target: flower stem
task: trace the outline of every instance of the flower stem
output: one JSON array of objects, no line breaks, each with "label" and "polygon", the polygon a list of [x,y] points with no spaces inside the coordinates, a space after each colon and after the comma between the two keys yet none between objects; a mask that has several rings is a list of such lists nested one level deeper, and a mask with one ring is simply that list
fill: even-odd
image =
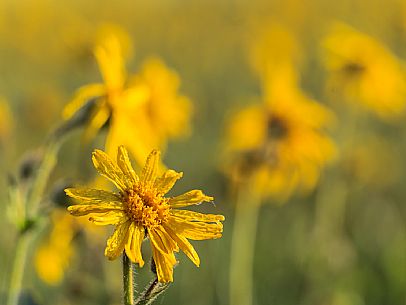
[{"label": "flower stem", "polygon": [[232,236],[230,267],[230,304],[235,305],[249,305],[253,303],[253,268],[257,225],[260,203],[259,197],[256,196],[247,188],[240,191],[236,204],[234,224]]},{"label": "flower stem", "polygon": [[26,258],[28,253],[28,249],[32,236],[29,232],[22,234],[18,240],[16,248],[15,253],[9,287],[7,305],[18,305],[19,294],[21,289],[22,282],[25,266]]},{"label": "flower stem", "polygon": [[168,283],[160,283],[156,277],[149,285],[146,289],[140,296],[137,300],[135,304],[136,305],[148,305],[153,303],[157,298],[160,295],[168,288],[170,284]]},{"label": "flower stem", "polygon": [[[7,305],[17,305],[24,276],[24,271],[31,243],[39,232],[41,228],[38,217],[38,211],[51,173],[57,162],[57,154],[62,143],[68,133],[60,133],[59,137],[52,137],[51,140],[46,142],[43,158],[34,178],[29,192],[25,198],[22,205],[23,227],[21,228],[17,238],[14,260],[12,266],[9,288],[7,301]],[[32,225],[27,226],[30,222]]]},{"label": "flower stem", "polygon": [[135,264],[131,262],[131,261],[125,253],[123,253],[123,281],[124,301],[124,305],[134,305],[135,303]]}]

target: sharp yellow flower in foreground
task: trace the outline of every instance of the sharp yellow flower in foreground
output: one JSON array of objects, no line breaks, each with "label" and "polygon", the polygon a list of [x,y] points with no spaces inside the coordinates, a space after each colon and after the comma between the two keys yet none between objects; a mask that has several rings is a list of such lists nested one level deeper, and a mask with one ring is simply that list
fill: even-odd
[{"label": "sharp yellow flower in foreground", "polygon": [[92,157],[93,163],[99,173],[113,182],[118,189],[118,193],[87,188],[70,188],[65,190],[69,196],[82,202],[67,208],[73,216],[89,216],[89,220],[98,225],[117,225],[113,235],[108,239],[105,254],[111,260],[115,259],[125,251],[126,255],[141,267],[145,264],[141,252],[141,245],[145,237],[149,237],[159,282],[173,282],[173,268],[176,263],[174,252],[181,250],[199,267],[200,261],[198,255],[188,239],[198,240],[213,239],[221,237],[223,226],[221,222],[225,219],[222,215],[205,214],[179,209],[184,207],[212,201],[213,197],[204,195],[201,190],[193,190],[178,196],[169,198],[164,196],[183,175],[173,170],[168,170],[158,177],[157,172],[160,161],[160,152],[154,149],[148,157],[145,165],[140,176],[135,173],[129,159],[126,149],[121,145],[118,150],[117,164],[103,151],[95,150]]},{"label": "sharp yellow flower in foreground", "polygon": [[388,49],[378,41],[371,37],[358,31],[347,25],[340,23],[335,23],[329,34],[322,43],[325,50],[325,65],[330,73],[329,86],[329,91],[336,92],[338,88],[349,102],[358,102],[368,109],[377,114],[380,118],[388,120],[397,116],[406,108],[406,80],[401,61]]}]

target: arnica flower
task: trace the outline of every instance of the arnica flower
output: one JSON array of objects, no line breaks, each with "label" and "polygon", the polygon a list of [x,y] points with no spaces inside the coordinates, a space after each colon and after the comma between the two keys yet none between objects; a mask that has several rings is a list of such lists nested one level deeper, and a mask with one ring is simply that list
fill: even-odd
[{"label": "arnica flower", "polygon": [[271,197],[281,201],[285,200],[296,190],[304,192],[312,189],[316,185],[322,168],[334,158],[336,151],[333,143],[324,130],[333,122],[333,115],[328,109],[304,95],[296,85],[296,76],[292,68],[284,71],[280,68],[280,74],[266,84],[264,102],[251,105],[234,114],[227,129],[227,154],[231,159],[228,170],[234,180],[238,183],[249,180],[253,188],[261,197]]},{"label": "arnica flower", "polygon": [[188,239],[199,240],[220,238],[223,227],[221,221],[225,221],[223,215],[204,214],[180,209],[184,207],[212,201],[213,197],[205,196],[201,190],[193,190],[175,197],[163,197],[183,175],[173,170],[167,170],[161,176],[157,176],[158,165],[160,161],[160,154],[157,150],[153,150],[148,157],[140,176],[135,173],[130,162],[126,148],[119,146],[116,163],[103,151],[95,150],[92,157],[93,163],[99,173],[113,182],[118,189],[118,193],[87,188],[72,188],[66,189],[66,194],[82,202],[67,208],[73,216],[89,216],[89,220],[98,225],[116,225],[115,231],[108,240],[105,255],[111,260],[115,259],[125,251],[126,255],[135,263],[142,267],[144,262],[141,252],[141,245],[145,237],[149,238],[159,282],[173,282],[173,267],[177,262],[174,255],[180,249],[190,258],[195,265],[199,267],[200,261],[198,255]]},{"label": "arnica flower", "polygon": [[333,25],[329,34],[323,41],[323,46],[325,50],[325,65],[330,74],[328,86],[329,92],[341,92],[344,97],[350,102],[355,102],[362,105],[383,119],[388,120],[395,118],[404,110],[406,101],[406,84],[404,72],[402,71],[401,62],[383,45],[372,37],[357,31],[349,26],[341,23],[337,23]]},{"label": "arnica flower", "polygon": [[64,119],[69,119],[92,99],[95,103],[84,135],[85,139],[91,139],[109,120],[109,129],[106,146],[108,154],[113,155],[117,152],[118,144],[124,144],[129,148],[138,163],[142,164],[149,152],[156,147],[164,148],[168,139],[188,134],[189,128],[189,119],[191,111],[191,104],[188,98],[178,93],[180,83],[179,78],[175,72],[170,70],[158,59],[152,59],[147,61],[139,74],[131,77],[127,75],[125,68],[123,49],[128,48],[128,43],[122,31],[113,30],[106,30],[94,50],[95,56],[104,82],[86,85],[78,90],[75,97],[66,107],[64,111]]},{"label": "arnica flower", "polygon": [[52,231],[49,237],[39,247],[35,255],[35,268],[39,277],[45,282],[50,285],[57,285],[63,280],[65,272],[74,254],[72,241],[75,234],[75,230],[73,230],[74,223],[72,217],[65,217],[69,216],[65,211],[55,210],[51,218],[53,225]]}]

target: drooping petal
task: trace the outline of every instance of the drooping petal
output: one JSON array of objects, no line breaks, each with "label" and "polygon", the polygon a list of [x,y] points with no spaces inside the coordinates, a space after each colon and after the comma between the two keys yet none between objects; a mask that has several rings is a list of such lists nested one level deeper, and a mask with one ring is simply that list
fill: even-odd
[{"label": "drooping petal", "polygon": [[72,205],[67,208],[70,213],[75,216],[84,216],[89,214],[98,213],[106,213],[112,211],[119,210],[117,211],[123,210],[126,208],[120,203],[112,202],[107,204],[105,203],[101,203],[96,205],[92,204],[88,204]]},{"label": "drooping petal", "polygon": [[171,211],[171,214],[176,217],[178,217],[186,221],[200,221],[208,223],[215,222],[224,221],[225,219],[226,218],[222,215],[212,214],[205,214],[187,210],[175,210],[175,209]]},{"label": "drooping petal", "polygon": [[129,228],[128,240],[127,241],[125,245],[125,250],[127,255],[133,263],[138,263],[141,268],[144,264],[144,263],[141,252],[141,245],[143,241],[145,233],[145,230],[143,226],[139,226],[132,222]]},{"label": "drooping petal", "polygon": [[73,100],[66,105],[63,111],[63,116],[65,120],[69,119],[85,104],[93,98],[98,97],[104,96],[106,93],[106,87],[102,84],[89,84],[78,89],[75,94]]},{"label": "drooping petal", "polygon": [[107,240],[107,245],[105,249],[105,256],[112,260],[116,259],[123,251],[128,238],[128,233],[131,222],[127,220],[127,222],[121,224],[117,226],[114,232],[111,237]]},{"label": "drooping petal", "polygon": [[158,189],[159,193],[163,195],[167,193],[173,187],[177,180],[181,178],[183,176],[183,172],[177,172],[173,170],[166,170],[163,175],[155,180],[154,187]]},{"label": "drooping petal", "polygon": [[95,213],[90,215],[89,220],[90,221],[97,225],[116,225],[121,224],[127,221],[128,220],[128,216],[126,212],[121,210],[115,210],[100,214]]},{"label": "drooping petal", "polygon": [[175,242],[166,234],[165,234],[158,229],[154,228],[156,229],[152,229],[148,230],[149,237],[152,245],[157,249],[163,254],[168,254],[173,252],[174,251],[178,251],[178,248]]},{"label": "drooping petal", "polygon": [[139,180],[139,179],[132,166],[129,158],[128,153],[124,146],[120,145],[118,149],[117,160],[117,164],[124,174],[125,177],[130,180],[131,183],[133,184]]},{"label": "drooping petal", "polygon": [[107,191],[88,188],[67,188],[66,190],[65,188],[65,193],[70,197],[77,199],[86,203],[86,204],[90,202],[94,204],[103,203],[107,203],[111,202],[113,203],[120,202],[120,196],[111,192]]},{"label": "drooping petal", "polygon": [[99,173],[107,178],[113,182],[120,190],[125,191],[126,187],[124,175],[120,168],[116,165],[110,157],[104,152],[100,150],[96,149],[92,155],[92,160],[95,167]]},{"label": "drooping petal", "polygon": [[149,155],[147,159],[144,167],[141,174],[141,181],[145,183],[154,183],[155,177],[156,179],[156,174],[158,167],[158,166],[160,159],[160,152],[157,150],[153,150]]},{"label": "drooping petal", "polygon": [[175,258],[173,252],[169,254],[164,255],[157,249],[152,245],[151,245],[153,256],[154,261],[155,263],[158,280],[160,282],[166,283],[171,282],[173,282],[173,266],[177,263]]},{"label": "drooping petal", "polygon": [[168,202],[170,204],[171,208],[179,208],[188,206],[202,203],[203,202],[209,202],[213,200],[214,200],[214,198],[209,196],[204,195],[202,191],[200,190],[192,190],[188,192],[178,196],[170,198]]},{"label": "drooping petal", "polygon": [[223,227],[222,223],[208,223],[196,221],[194,222],[184,221],[176,217],[169,217],[169,218],[165,225],[169,227],[176,233],[185,237],[189,239],[196,240],[216,239],[222,236]]},{"label": "drooping petal", "polygon": [[96,136],[98,132],[108,120],[111,114],[110,108],[107,105],[105,99],[101,100],[99,100],[97,105],[95,106],[93,110],[90,118],[84,132],[83,137],[85,141],[89,141],[90,140]]},{"label": "drooping petal", "polygon": [[170,236],[177,244],[180,248],[192,261],[198,268],[200,264],[200,259],[197,253],[194,248],[186,238],[180,234],[178,234],[168,227],[169,226],[164,226],[166,231]]}]

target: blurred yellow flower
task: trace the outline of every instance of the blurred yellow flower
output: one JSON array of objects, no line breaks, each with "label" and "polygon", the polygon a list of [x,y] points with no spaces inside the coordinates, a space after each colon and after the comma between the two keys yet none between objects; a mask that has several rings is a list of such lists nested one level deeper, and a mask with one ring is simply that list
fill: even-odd
[{"label": "blurred yellow flower", "polygon": [[304,95],[296,85],[296,76],[293,72],[293,69],[286,66],[286,70],[281,68],[279,76],[269,80],[265,85],[267,93],[264,98],[264,103],[251,105],[236,113],[232,118],[227,130],[227,137],[226,150],[231,158],[230,167],[232,178],[239,182],[249,178],[255,191],[264,197],[268,196],[281,200],[286,200],[295,190],[304,191],[311,190],[317,183],[321,169],[336,155],[335,146],[324,130],[333,120],[333,115],[328,109]]},{"label": "blurred yellow flower", "polygon": [[180,82],[176,73],[168,68],[157,58],[146,60],[140,73],[132,77],[128,77],[125,70],[123,54],[123,44],[128,47],[128,42],[123,32],[116,31],[105,31],[101,40],[94,51],[104,83],[87,85],[79,89],[75,97],[65,108],[64,117],[68,119],[90,100],[95,99],[95,105],[85,133],[85,138],[89,139],[94,136],[103,125],[110,119],[110,126],[107,138],[106,149],[109,154],[114,155],[119,144],[123,144],[128,147],[138,163],[141,164],[150,151],[155,147],[165,148],[168,138],[178,137],[187,134],[189,130],[189,120],[191,112],[191,104],[188,98],[178,94]]},{"label": "blurred yellow flower", "polygon": [[38,249],[34,258],[35,266],[38,275],[45,283],[52,285],[57,285],[63,280],[65,271],[69,264],[74,252],[72,248],[72,240],[76,231],[77,230],[73,230],[73,219],[62,210],[54,210],[52,217],[52,222],[53,226],[52,231],[49,237]]},{"label": "blurred yellow flower", "polygon": [[335,93],[337,89],[346,97],[349,102],[359,102],[367,108],[378,115],[380,118],[388,120],[397,116],[404,110],[406,101],[406,84],[404,72],[400,60],[393,55],[387,48],[378,41],[358,31],[347,25],[341,23],[337,23],[333,25],[329,34],[323,41],[323,46],[325,50],[325,65],[330,74],[330,78],[328,84],[329,91]]},{"label": "blurred yellow flower", "polygon": [[150,151],[155,147],[165,148],[169,138],[175,138],[187,135],[190,130],[189,122],[192,110],[190,100],[186,97],[178,94],[180,82],[178,75],[173,71],[166,67],[164,63],[157,58],[149,58],[144,63],[140,73],[131,80],[136,88],[142,88],[143,95],[141,103],[134,105],[134,103],[120,103],[115,106],[106,145],[106,150],[111,155],[117,151],[117,147],[122,144],[126,146],[132,153],[138,164],[142,164]]},{"label": "blurred yellow flower", "polygon": [[199,267],[200,261],[198,255],[188,239],[199,240],[219,238],[222,232],[224,216],[220,215],[206,214],[177,209],[213,200],[213,198],[205,195],[199,190],[193,190],[179,196],[167,198],[163,197],[184,174],[171,170],[165,171],[162,176],[157,177],[158,164],[160,163],[160,153],[154,149],[150,154],[140,176],[135,173],[129,159],[126,149],[121,145],[118,150],[117,164],[103,151],[95,150],[92,159],[95,167],[101,175],[109,179],[119,189],[118,193],[87,188],[72,188],[66,189],[67,195],[79,200],[80,204],[70,206],[68,209],[73,216],[90,216],[89,220],[98,225],[117,225],[113,235],[108,239],[105,254],[110,260],[115,259],[125,251],[126,255],[135,263],[142,267],[144,263],[141,253],[141,245],[145,237],[149,237],[159,282],[173,282],[173,267],[176,263],[174,252],[180,249]]}]

